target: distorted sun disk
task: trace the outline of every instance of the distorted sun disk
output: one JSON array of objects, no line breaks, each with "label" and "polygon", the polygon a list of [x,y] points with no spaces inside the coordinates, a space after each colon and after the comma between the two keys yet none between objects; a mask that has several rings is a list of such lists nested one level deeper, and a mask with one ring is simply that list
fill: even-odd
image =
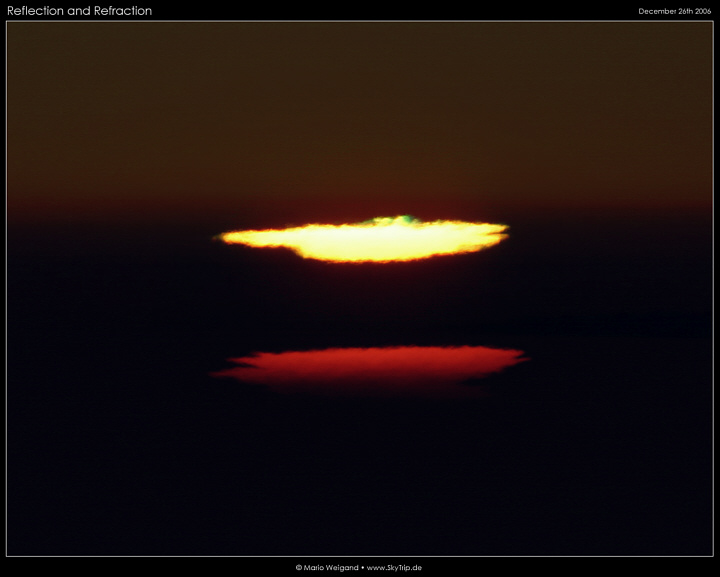
[{"label": "distorted sun disk", "polygon": [[304,258],[335,262],[384,262],[409,261],[437,256],[474,252],[493,246],[505,238],[506,225],[457,221],[443,221],[423,222],[410,216],[380,217],[356,224],[331,225],[315,224],[283,229],[233,231],[221,234],[218,238],[228,244],[241,244],[253,247],[289,247]]},{"label": "distorted sun disk", "polygon": [[476,346],[440,347],[405,346],[377,348],[337,348],[308,351],[289,351],[278,353],[262,352],[228,360],[237,366],[211,373],[212,377],[232,378],[247,384],[261,385],[275,392],[339,396],[446,398],[473,398],[486,396],[486,390],[474,382],[527,360],[523,351]]}]

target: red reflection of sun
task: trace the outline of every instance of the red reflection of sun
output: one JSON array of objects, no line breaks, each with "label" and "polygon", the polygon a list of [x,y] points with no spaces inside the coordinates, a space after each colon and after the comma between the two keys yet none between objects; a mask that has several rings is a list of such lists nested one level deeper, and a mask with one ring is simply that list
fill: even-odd
[{"label": "red reflection of sun", "polygon": [[216,377],[231,377],[244,382],[265,385],[276,391],[344,395],[445,397],[472,397],[484,393],[480,387],[463,385],[463,381],[484,377],[526,360],[522,351],[467,346],[459,347],[411,347],[329,349],[316,351],[272,353],[259,353],[246,357],[231,359],[229,361],[243,365],[212,373]]},{"label": "red reflection of sun", "polygon": [[258,230],[238,231],[221,234],[219,238],[228,244],[243,244],[255,247],[287,247],[294,250],[303,257],[336,262],[383,262],[415,260],[435,256],[477,251],[495,245],[505,238],[506,225],[452,221],[439,221],[424,223],[407,215],[394,218],[376,218],[364,223],[338,226],[316,224],[280,230]]}]

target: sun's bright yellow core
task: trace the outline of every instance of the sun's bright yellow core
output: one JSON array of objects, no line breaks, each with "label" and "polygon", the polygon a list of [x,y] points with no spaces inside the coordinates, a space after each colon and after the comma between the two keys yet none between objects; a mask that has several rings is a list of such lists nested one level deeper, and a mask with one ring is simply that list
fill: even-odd
[{"label": "sun's bright yellow core", "polygon": [[254,247],[289,247],[303,257],[336,262],[377,262],[408,261],[436,256],[478,251],[496,244],[508,236],[502,233],[509,227],[499,224],[475,223],[459,221],[437,221],[424,223],[409,216],[379,217],[359,224],[331,225],[314,224],[279,230],[248,230],[223,233],[218,237],[228,244],[242,244]]}]

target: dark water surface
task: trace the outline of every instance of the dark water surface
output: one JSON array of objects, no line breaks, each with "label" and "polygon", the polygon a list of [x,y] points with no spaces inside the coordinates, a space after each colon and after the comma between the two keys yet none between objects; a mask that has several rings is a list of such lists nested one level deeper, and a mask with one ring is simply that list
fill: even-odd
[{"label": "dark water surface", "polygon": [[[708,218],[664,215],[640,221],[628,218],[513,222],[509,240],[485,252],[393,265],[339,265],[303,260],[288,251],[231,247],[210,241],[216,230],[104,230],[98,226],[10,229],[8,259],[8,552],[17,555],[700,555],[711,553],[711,236]],[[481,385],[487,394],[462,399],[285,394],[262,385],[210,376],[250,353],[409,346],[426,347],[488,347],[522,351],[530,359],[467,386]]]}]

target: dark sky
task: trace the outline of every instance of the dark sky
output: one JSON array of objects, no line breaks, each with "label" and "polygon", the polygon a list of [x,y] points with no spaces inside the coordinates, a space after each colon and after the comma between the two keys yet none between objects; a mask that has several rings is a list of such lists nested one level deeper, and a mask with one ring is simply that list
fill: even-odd
[{"label": "dark sky", "polygon": [[10,219],[159,218],[169,215],[198,219],[234,215],[240,225],[252,225],[252,219],[307,220],[358,218],[409,212],[424,218],[462,217],[472,208],[492,214],[559,206],[708,207],[711,200],[712,22],[363,22],[267,23],[217,22],[8,22],[8,194]]}]

